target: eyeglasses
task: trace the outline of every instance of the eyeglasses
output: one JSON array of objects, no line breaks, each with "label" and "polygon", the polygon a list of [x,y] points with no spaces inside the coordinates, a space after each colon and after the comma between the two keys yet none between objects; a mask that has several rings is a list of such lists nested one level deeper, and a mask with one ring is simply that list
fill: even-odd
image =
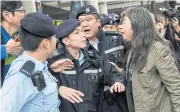
[{"label": "eyeglasses", "polygon": [[15,9],[17,10],[12,10],[9,12],[19,12],[25,14],[26,12],[26,10],[24,9]]},{"label": "eyeglasses", "polygon": [[96,18],[86,18],[83,20],[81,19],[79,20],[81,24],[82,23],[85,21],[87,23],[93,20],[94,19],[98,19]]}]

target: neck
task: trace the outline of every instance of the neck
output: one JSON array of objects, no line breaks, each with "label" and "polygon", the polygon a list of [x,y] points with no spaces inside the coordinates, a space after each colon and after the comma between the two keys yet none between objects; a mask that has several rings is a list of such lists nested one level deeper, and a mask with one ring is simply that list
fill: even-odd
[{"label": "neck", "polygon": [[88,39],[88,41],[92,42],[96,42],[98,40],[97,37],[93,37],[93,38]]},{"label": "neck", "polygon": [[80,51],[79,53],[80,49],[79,48],[75,48],[69,47],[66,46],[66,48],[69,52],[75,59],[79,59],[80,57]]},{"label": "neck", "polygon": [[36,51],[31,52],[29,51],[25,51],[26,53],[36,59],[42,63],[44,63],[45,62],[47,58],[46,59],[45,55],[42,54],[42,52],[40,52],[36,50]]},{"label": "neck", "polygon": [[4,28],[9,34],[11,36],[12,36],[19,30],[17,28],[13,27],[9,24],[6,22],[2,22],[1,24]]}]

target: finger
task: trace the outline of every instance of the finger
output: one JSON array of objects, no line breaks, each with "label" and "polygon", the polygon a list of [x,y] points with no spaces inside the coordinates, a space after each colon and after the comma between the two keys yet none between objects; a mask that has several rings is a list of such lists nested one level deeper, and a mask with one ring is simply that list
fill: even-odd
[{"label": "finger", "polygon": [[84,94],[83,93],[79,91],[75,91],[75,93],[76,93],[80,96],[84,96]]},{"label": "finger", "polygon": [[122,87],[120,83],[118,86],[118,92],[120,93],[122,91]]},{"label": "finger", "polygon": [[111,86],[110,91],[112,94],[113,92],[113,90],[114,86]]},{"label": "finger", "polygon": [[125,91],[125,87],[126,86],[122,85],[122,91]]},{"label": "finger", "polygon": [[177,21],[179,20],[175,17],[172,18],[176,21]]},{"label": "finger", "polygon": [[117,92],[118,86],[119,85],[115,84],[114,87],[115,92]]},{"label": "finger", "polygon": [[75,66],[73,65],[65,65],[65,67],[73,68]]},{"label": "finger", "polygon": [[66,99],[72,103],[75,103],[71,98],[67,97],[68,98],[64,98]]},{"label": "finger", "polygon": [[82,98],[79,97],[77,93],[76,95],[76,93],[75,92],[71,94],[80,102],[78,103],[83,102]]},{"label": "finger", "polygon": [[172,19],[171,17],[171,20],[174,24],[176,22],[173,17]]},{"label": "finger", "polygon": [[74,67],[65,67],[64,70],[69,70],[73,68]]},{"label": "finger", "polygon": [[67,64],[74,65],[74,63],[69,59],[65,59],[65,63]]},{"label": "finger", "polygon": [[74,102],[79,103],[80,103],[80,100],[79,102],[73,94],[72,92],[69,96]]}]

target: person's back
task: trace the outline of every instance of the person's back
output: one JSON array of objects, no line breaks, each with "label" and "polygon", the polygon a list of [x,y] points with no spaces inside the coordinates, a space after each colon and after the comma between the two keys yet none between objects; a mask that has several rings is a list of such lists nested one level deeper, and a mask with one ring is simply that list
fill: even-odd
[{"label": "person's back", "polygon": [[3,102],[0,109],[4,112],[35,112],[33,111],[42,112],[59,112],[58,108],[59,104],[58,95],[58,90],[57,83],[54,77],[48,72],[47,63],[46,59],[54,53],[56,45],[55,46],[56,41],[55,36],[57,28],[53,23],[52,19],[44,14],[40,13],[28,13],[24,19],[22,19],[19,34],[21,36],[20,41],[22,46],[24,50],[24,53],[16,59],[13,62],[8,72],[3,85],[1,89],[1,101]]}]

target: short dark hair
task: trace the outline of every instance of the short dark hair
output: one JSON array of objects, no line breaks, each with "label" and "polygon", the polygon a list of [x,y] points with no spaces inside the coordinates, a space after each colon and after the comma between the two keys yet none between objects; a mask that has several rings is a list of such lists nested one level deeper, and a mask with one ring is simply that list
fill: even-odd
[{"label": "short dark hair", "polygon": [[24,50],[31,51],[35,51],[37,49],[44,38],[34,35],[31,33],[30,33],[26,30],[21,27],[20,27],[19,31],[20,41],[21,45]]},{"label": "short dark hair", "polygon": [[[3,11],[13,11],[20,8],[23,6],[22,1],[18,1],[20,0],[16,1],[1,1],[1,21],[5,20],[4,19],[4,18],[2,14]],[[15,14],[13,12],[11,13]]]}]

